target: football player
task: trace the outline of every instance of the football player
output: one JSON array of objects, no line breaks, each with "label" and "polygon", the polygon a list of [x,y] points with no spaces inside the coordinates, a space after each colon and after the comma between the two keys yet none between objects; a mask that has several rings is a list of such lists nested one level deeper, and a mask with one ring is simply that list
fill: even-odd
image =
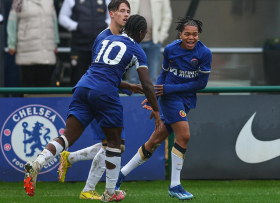
[{"label": "football player", "polygon": [[73,96],[69,107],[65,130],[63,135],[52,140],[39,155],[34,162],[27,162],[25,165],[25,176],[24,185],[26,192],[29,196],[33,196],[35,192],[36,180],[41,168],[70,146],[73,145],[93,119],[96,119],[98,124],[102,129],[106,137],[107,143],[105,162],[106,164],[106,188],[101,198],[102,202],[120,201],[124,199],[126,194],[121,190],[115,190],[116,183],[120,169],[121,159],[121,134],[123,127],[123,108],[121,104],[118,92],[118,88],[127,89],[133,92],[140,88],[121,81],[122,76],[127,67],[135,65],[143,88],[143,92],[153,108],[150,118],[155,118],[155,132],[159,131],[162,127],[162,122],[160,118],[159,109],[153,85],[149,76],[146,56],[139,44],[144,38],[147,32],[147,23],[144,17],[137,15],[133,15],[127,21],[122,30],[125,33],[121,35],[113,35],[106,38],[98,45],[90,67],[84,75],[73,89]]},{"label": "football player", "polygon": [[[60,155],[60,164],[58,170],[59,176],[58,178],[60,182],[64,182],[66,174],[69,168],[75,163],[79,161],[88,160],[93,160],[84,189],[80,192],[80,199],[100,199],[101,197],[95,190],[96,185],[102,176],[106,169],[105,164],[105,157],[107,142],[104,134],[100,126],[98,125],[96,120],[93,120],[90,125],[91,125],[91,130],[93,134],[94,140],[101,140],[102,143],[99,143],[89,147],[73,152],[63,151]],[[94,43],[92,49],[93,57],[94,57],[96,46],[103,40],[107,37],[113,35],[119,35],[122,28],[126,22],[130,15],[130,3],[126,0],[112,0],[108,5],[108,10],[110,15],[111,21],[109,27],[99,34]],[[125,133],[124,128],[121,135],[121,152],[123,153],[125,149]],[[121,89],[120,91],[129,95],[133,93],[125,89]]]},{"label": "football player", "polygon": [[[165,47],[162,69],[155,86],[156,94],[159,98],[159,103],[165,126],[159,131],[154,131],[148,141],[140,147],[138,151],[132,159],[122,168],[115,189],[119,189],[126,176],[135,168],[143,163],[150,158],[156,149],[173,131],[176,136],[176,140],[172,149],[171,157],[172,159],[172,166],[171,183],[169,187],[169,195],[177,198],[181,200],[193,199],[193,195],[185,190],[181,185],[180,180],[180,176],[185,156],[187,145],[190,138],[190,133],[187,114],[190,110],[196,107],[196,92],[206,87],[211,69],[212,53],[199,39],[199,35],[202,31],[202,22],[188,17],[186,18],[179,18],[177,29],[180,35],[180,40],[176,40]],[[151,110],[152,108],[147,105],[143,107]],[[144,100],[141,104],[145,104],[148,100]]]}]

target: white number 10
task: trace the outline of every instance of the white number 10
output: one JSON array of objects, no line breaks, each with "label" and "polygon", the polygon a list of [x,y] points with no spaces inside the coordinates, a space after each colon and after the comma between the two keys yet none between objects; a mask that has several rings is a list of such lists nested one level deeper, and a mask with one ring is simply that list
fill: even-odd
[{"label": "white number 10", "polygon": [[[126,51],[127,47],[126,46],[123,42],[117,41],[115,41],[111,43],[106,50],[103,56],[103,59],[104,63],[111,65],[115,65],[119,63],[121,60],[123,56]],[[96,58],[95,62],[99,62],[100,58],[104,51],[110,40],[105,40],[103,41],[102,42],[102,47]],[[108,57],[110,53],[115,46],[119,46],[120,48],[120,49],[117,55],[114,59],[109,59]]]}]

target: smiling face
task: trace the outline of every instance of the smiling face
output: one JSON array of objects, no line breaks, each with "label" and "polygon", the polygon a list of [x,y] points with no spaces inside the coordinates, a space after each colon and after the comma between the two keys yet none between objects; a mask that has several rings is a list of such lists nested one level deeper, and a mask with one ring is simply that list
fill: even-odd
[{"label": "smiling face", "polygon": [[180,39],[182,39],[181,47],[188,50],[192,50],[195,46],[198,40],[199,34],[198,28],[196,26],[188,25],[187,25],[181,33],[180,31]]},{"label": "smiling face", "polygon": [[130,9],[125,3],[121,3],[119,7],[116,11],[110,11],[111,20],[114,21],[117,26],[121,28],[122,27],[124,26],[126,22],[130,15]]}]

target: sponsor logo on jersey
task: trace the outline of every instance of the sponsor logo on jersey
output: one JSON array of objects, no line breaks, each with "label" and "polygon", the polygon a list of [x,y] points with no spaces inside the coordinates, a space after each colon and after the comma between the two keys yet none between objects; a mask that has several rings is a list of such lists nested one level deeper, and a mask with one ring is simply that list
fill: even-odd
[{"label": "sponsor logo on jersey", "polygon": [[170,72],[177,76],[178,75],[179,77],[188,78],[194,78],[198,77],[198,70],[194,71],[186,71],[175,68],[170,67],[169,72]]},{"label": "sponsor logo on jersey", "polygon": [[[1,148],[3,154],[8,163],[15,169],[24,173],[24,164],[28,161],[34,161],[48,143],[48,142],[57,137],[63,135],[65,127],[65,122],[61,116],[54,110],[46,106],[35,104],[21,107],[9,115],[2,127],[1,132],[0,138]],[[48,172],[52,170],[58,166],[59,162],[58,158],[56,158],[43,167],[40,173],[41,174]]]},{"label": "sponsor logo on jersey", "polygon": [[179,115],[184,118],[185,116],[186,118],[186,113],[182,110],[180,110]]},{"label": "sponsor logo on jersey", "polygon": [[194,67],[196,67],[198,64],[198,60],[196,59],[192,59],[191,61],[191,65]]}]

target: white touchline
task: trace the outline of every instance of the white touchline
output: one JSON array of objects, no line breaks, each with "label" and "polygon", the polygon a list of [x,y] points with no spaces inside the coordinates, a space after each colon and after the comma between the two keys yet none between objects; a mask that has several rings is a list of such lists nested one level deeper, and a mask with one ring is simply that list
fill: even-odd
[{"label": "white touchline", "polygon": [[255,112],[243,127],[238,136],[236,144],[236,152],[238,157],[244,162],[253,164],[254,163],[259,163],[267,161],[272,159],[278,156],[280,156],[280,139],[273,140],[269,141],[262,141],[255,138],[252,132],[252,123],[254,118],[256,114],[256,112]]}]

